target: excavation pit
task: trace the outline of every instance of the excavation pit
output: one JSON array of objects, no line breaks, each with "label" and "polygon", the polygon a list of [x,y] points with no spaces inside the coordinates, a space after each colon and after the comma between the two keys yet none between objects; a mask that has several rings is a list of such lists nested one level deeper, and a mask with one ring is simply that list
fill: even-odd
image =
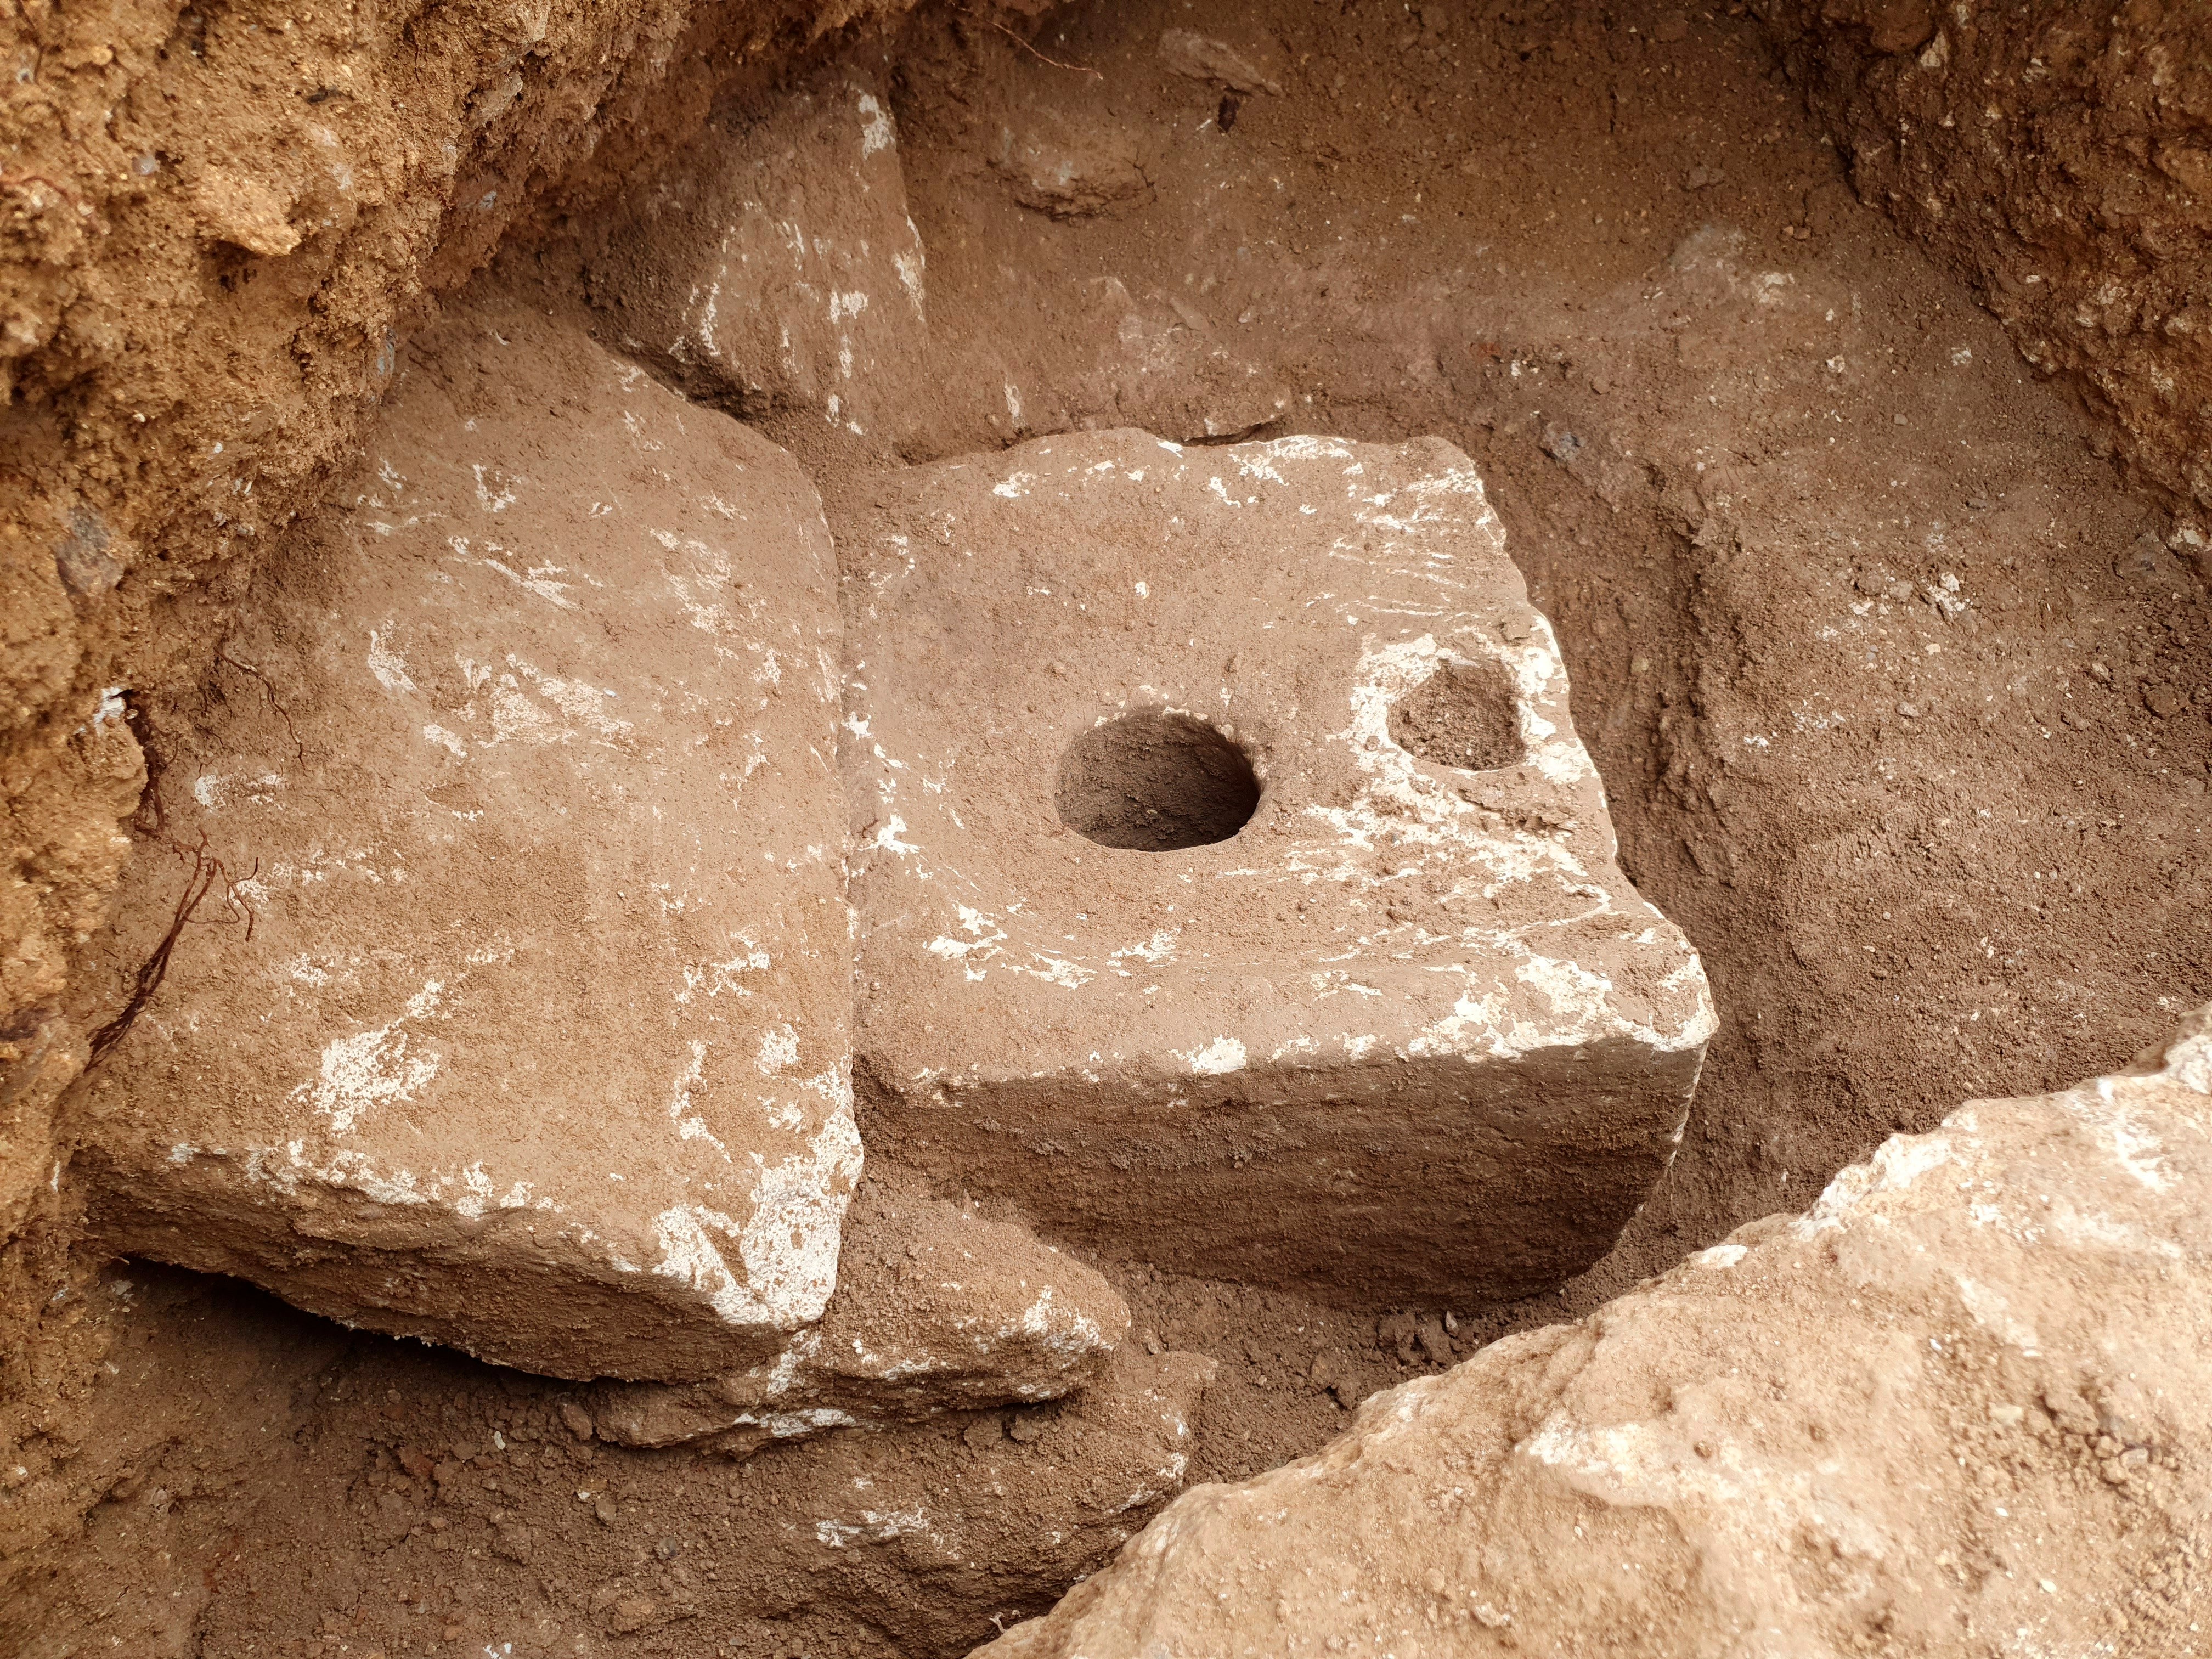
[{"label": "excavation pit", "polygon": [[1261,784],[1243,750],[1212,726],[1188,715],[1164,710],[1141,710],[1102,722],[1069,744],[1060,764],[1054,798],[1060,823],[1102,847],[1156,853],[1175,851],[1224,842],[1237,836],[1253,817],[1261,797]]}]

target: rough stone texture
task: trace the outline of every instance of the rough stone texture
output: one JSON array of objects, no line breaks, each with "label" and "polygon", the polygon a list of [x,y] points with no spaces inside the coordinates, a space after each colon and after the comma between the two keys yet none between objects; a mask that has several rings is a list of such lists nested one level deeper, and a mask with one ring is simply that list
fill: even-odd
[{"label": "rough stone texture", "polygon": [[[869,1145],[968,1190],[1010,1196],[1039,1224],[1210,1276],[1329,1285],[1372,1298],[1510,1297],[1555,1283],[1601,1255],[1670,1157],[1713,1018],[1696,955],[1617,870],[1601,787],[1569,720],[1566,679],[1547,623],[1531,609],[1470,463],[1439,440],[1388,447],[1308,438],[1194,451],[1125,430],[1055,439],[888,480],[849,565],[847,779],[858,841],[862,993],[857,1076]],[[1248,754],[1266,793],[1234,838],[1167,853],[1097,844],[1054,817],[1068,745],[1118,714],[1182,711]],[[1440,675],[1510,699],[1517,763],[1480,772],[1415,758],[1393,736],[1393,709]]]},{"label": "rough stone texture", "polygon": [[1095,1376],[1127,1329],[1127,1306],[1098,1273],[1042,1244],[1018,1226],[989,1222],[945,1201],[890,1196],[880,1190],[858,1196],[845,1218],[837,1284],[821,1323],[799,1334],[774,1361],[702,1384],[603,1384],[590,1408],[600,1439],[644,1448],[712,1439],[716,1449],[740,1456],[768,1442],[847,1425],[917,1421],[939,1412],[1059,1398]]},{"label": "rough stone texture", "polygon": [[829,538],[812,488],[784,453],[731,420],[690,408],[580,331],[494,297],[454,315],[403,375],[362,473],[325,526],[273,561],[204,699],[163,714],[153,743],[165,762],[104,986],[118,1000],[172,924],[189,871],[212,889],[181,931],[163,978],[90,1079],[84,1156],[99,1223],[118,1249],[252,1279],[309,1309],[561,1376],[703,1377],[761,1360],[820,1314],[834,1282],[841,1216],[860,1164],[848,1085],[848,933],[834,752],[838,645]]},{"label": "rough stone texture", "polygon": [[112,687],[149,703],[199,684],[264,550],[358,456],[362,426],[387,388],[401,342],[509,234],[557,209],[577,210],[627,185],[645,157],[699,127],[713,98],[757,88],[824,33],[896,9],[884,0],[660,0],[550,7],[496,0],[291,9],[130,0],[56,6],[35,0],[0,21],[0,1237],[11,1237],[52,1178],[53,1106],[84,1061],[86,1032],[61,1016],[73,958],[102,924],[125,853],[115,827],[136,798],[137,761],[125,726],[94,720]]},{"label": "rough stone texture", "polygon": [[911,382],[924,368],[912,359],[925,324],[925,261],[919,235],[908,217],[892,117],[878,88],[859,71],[839,70],[750,116],[726,115],[710,125],[684,164],[665,168],[629,211],[593,238],[587,276],[593,299],[618,320],[630,345],[650,355],[700,396],[742,406],[750,415],[795,407],[813,410],[857,435],[872,432],[901,402],[884,385],[895,374]]},{"label": "rough stone texture", "polygon": [[1065,1401],[973,1417],[957,1429],[957,1449],[924,1440],[930,1429],[830,1437],[805,1476],[786,1476],[807,1522],[766,1546],[773,1595],[801,1605],[810,1586],[827,1578],[880,1621],[896,1652],[955,1651],[962,1631],[986,1636],[992,1609],[1000,1627],[1046,1601],[1051,1587],[1091,1571],[1183,1487],[1200,1402],[1218,1364],[1197,1353],[1149,1354],[1125,1344],[1096,1382]]},{"label": "rough stone texture", "polygon": [[1507,1339],[1455,1370],[1371,1398],[1351,1432],[1322,1452],[1239,1486],[1195,1488],[1055,1612],[986,1649],[995,1659],[1362,1651],[1483,1654],[2198,1653],[2211,1579],[2204,1518],[2212,1491],[2212,1008],[2129,1071],[2040,1099],[1970,1102],[1929,1135],[1897,1138],[1840,1175],[1805,1215],[1760,1221],[1583,1322]]},{"label": "rough stone texture", "polygon": [[1971,284],[2038,371],[2066,377],[2109,422],[2122,456],[2156,483],[2212,511],[2212,20],[2194,0],[2135,0],[2119,6],[1947,7],[1922,0],[1763,0],[1755,8],[1778,33],[1791,66],[1849,158],[1854,187]]}]

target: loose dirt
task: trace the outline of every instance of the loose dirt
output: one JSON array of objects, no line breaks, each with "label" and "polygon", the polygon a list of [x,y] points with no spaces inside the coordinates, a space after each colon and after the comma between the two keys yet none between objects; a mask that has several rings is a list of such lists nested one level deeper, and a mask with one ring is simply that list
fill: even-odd
[{"label": "loose dirt", "polygon": [[[793,401],[746,411],[806,466],[836,527],[864,517],[880,472],[1074,425],[1140,424],[1178,440],[1319,431],[1382,442],[1434,433],[1478,463],[1535,601],[1556,626],[1632,878],[1700,949],[1723,1016],[1678,1160],[1611,1256],[1555,1293],[1500,1309],[1343,1305],[1162,1272],[1142,1254],[1086,1255],[1131,1304],[1131,1389],[1081,1402],[760,1452],[748,1463],[578,1440],[558,1386],[311,1320],[228,1283],[91,1261],[57,1225],[22,1246],[9,1315],[33,1332],[11,1375],[0,1529],[11,1577],[0,1646],[24,1653],[957,1653],[1095,1568],[1179,1480],[1241,1478],[1316,1448],[1372,1389],[1449,1365],[1493,1339],[1584,1313],[1751,1218],[1804,1206],[1837,1168],[1972,1095],[2024,1094],[2113,1068],[2212,993],[2205,935],[2212,606],[2167,508],[2124,485],[2094,429],[1960,286],[1866,206],[1754,19],[1640,5],[1410,9],[1276,3],[1247,8],[1153,4],[1056,12],[1031,46],[960,11],[927,11],[850,59],[885,88],[928,275],[927,334],[873,392],[901,415],[884,448]],[[501,277],[564,310],[586,290],[599,225],[508,252]],[[1243,90],[1161,56],[1169,28],[1226,44]],[[916,1506],[952,1519],[933,1530],[896,1521]]]}]

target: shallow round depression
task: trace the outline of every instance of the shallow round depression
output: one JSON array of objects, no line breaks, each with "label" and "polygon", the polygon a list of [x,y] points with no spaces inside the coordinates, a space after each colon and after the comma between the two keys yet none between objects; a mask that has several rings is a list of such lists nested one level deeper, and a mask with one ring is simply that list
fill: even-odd
[{"label": "shallow round depression", "polygon": [[1089,730],[1069,744],[1060,761],[1054,801],[1061,823],[1095,843],[1114,848],[1165,852],[1214,843],[1233,837],[1254,815],[1261,793],[1259,781],[1243,751],[1214,728],[1187,715],[1149,710],[1124,715]]},{"label": "shallow round depression", "polygon": [[1516,765],[1526,757],[1516,690],[1504,666],[1493,661],[1444,664],[1390,710],[1389,735],[1399,746],[1416,757],[1438,765],[1480,771]]}]

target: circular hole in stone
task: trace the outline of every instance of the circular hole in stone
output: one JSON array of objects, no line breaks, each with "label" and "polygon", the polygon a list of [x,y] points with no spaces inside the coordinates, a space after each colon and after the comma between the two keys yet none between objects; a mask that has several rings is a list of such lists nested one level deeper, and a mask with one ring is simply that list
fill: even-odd
[{"label": "circular hole in stone", "polygon": [[1061,822],[1096,844],[1117,848],[1164,852],[1215,843],[1233,837],[1251,817],[1259,801],[1261,785],[1247,757],[1235,744],[1203,721],[1163,710],[1129,714],[1093,728],[1071,743],[1060,762],[1054,802]]},{"label": "circular hole in stone", "polygon": [[1418,757],[1439,765],[1483,771],[1517,764],[1525,757],[1516,690],[1504,667],[1493,660],[1445,664],[1392,708],[1389,724],[1390,735],[1399,746]]}]

